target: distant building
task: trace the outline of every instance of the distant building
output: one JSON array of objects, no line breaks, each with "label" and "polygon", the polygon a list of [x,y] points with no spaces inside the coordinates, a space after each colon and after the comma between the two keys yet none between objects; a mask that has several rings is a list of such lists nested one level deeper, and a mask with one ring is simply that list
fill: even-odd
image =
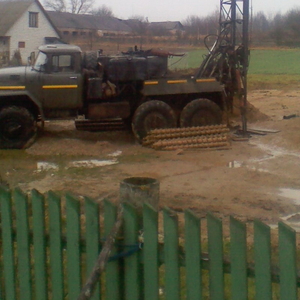
[{"label": "distant building", "polygon": [[52,22],[60,32],[62,38],[67,40],[71,37],[80,37],[96,35],[101,36],[124,35],[128,35],[132,34],[132,29],[127,25],[123,23],[120,19],[112,17],[106,16],[100,16],[84,14],[75,14],[64,12],[51,11],[47,11],[48,15]]},{"label": "distant building", "polygon": [[149,30],[155,31],[160,30],[162,30],[167,33],[174,35],[178,33],[179,32],[183,32],[184,30],[184,26],[178,21],[165,21],[163,22],[153,22],[149,23]]},{"label": "distant building", "polygon": [[54,26],[42,6],[38,0],[30,0],[26,1],[0,1],[0,65],[5,65],[14,58],[21,60],[24,65],[31,52],[36,50],[40,45],[49,43],[56,42],[60,39],[59,33]]}]

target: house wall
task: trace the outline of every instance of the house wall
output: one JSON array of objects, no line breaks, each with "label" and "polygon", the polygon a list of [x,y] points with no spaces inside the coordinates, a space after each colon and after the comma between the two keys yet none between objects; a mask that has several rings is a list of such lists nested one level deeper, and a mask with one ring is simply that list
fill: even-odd
[{"label": "house wall", "polygon": [[10,39],[7,37],[0,37],[0,67],[3,66],[7,65],[7,64],[9,60],[9,45]]},{"label": "house wall", "polygon": [[[20,18],[10,29],[5,35],[10,36],[10,59],[12,59],[15,51],[19,49],[21,56],[23,65],[27,63],[27,59],[32,51],[37,51],[39,46],[45,44],[45,37],[55,37],[60,38],[44,14],[42,10],[34,1],[28,9]],[[38,27],[29,27],[29,12],[38,12]]]}]

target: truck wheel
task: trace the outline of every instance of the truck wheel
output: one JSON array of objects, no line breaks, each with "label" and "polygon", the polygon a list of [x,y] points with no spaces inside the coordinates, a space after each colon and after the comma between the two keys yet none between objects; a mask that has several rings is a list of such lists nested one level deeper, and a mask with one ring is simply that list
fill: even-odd
[{"label": "truck wheel", "polygon": [[217,104],[210,100],[206,99],[196,99],[187,104],[182,111],[180,117],[180,126],[185,127],[202,126],[220,124],[222,123],[222,112],[220,108]]},{"label": "truck wheel", "polygon": [[174,112],[170,106],[162,101],[157,100],[153,100],[144,103],[137,108],[133,117],[132,124],[132,128],[135,136],[140,143],[145,136],[146,136],[149,131],[153,129],[164,128],[172,128],[176,127],[176,116]]},{"label": "truck wheel", "polygon": [[33,116],[27,109],[23,107],[12,106],[10,107],[4,107],[0,112],[0,148],[5,149],[22,149],[27,147],[31,145],[34,141],[36,136],[37,130],[37,125],[35,120]]},{"label": "truck wheel", "polygon": [[96,51],[88,51],[84,53],[83,62],[83,67],[87,69],[95,69],[97,65],[97,55]]}]

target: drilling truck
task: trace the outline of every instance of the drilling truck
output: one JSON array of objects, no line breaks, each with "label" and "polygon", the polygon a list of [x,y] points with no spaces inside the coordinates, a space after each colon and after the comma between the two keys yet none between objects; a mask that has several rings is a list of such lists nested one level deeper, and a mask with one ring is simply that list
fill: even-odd
[{"label": "drilling truck", "polygon": [[136,49],[117,55],[105,55],[100,51],[83,52],[78,46],[63,44],[41,46],[33,66],[4,68],[0,70],[0,149],[26,148],[33,143],[37,134],[38,123],[46,120],[74,118],[77,130],[119,130],[130,126],[137,140],[141,142],[150,130],[158,128],[190,127],[222,123],[224,114],[232,110],[233,98],[237,95],[240,99],[244,128],[246,128],[245,116],[248,57],[248,22],[249,0],[221,1],[219,33],[215,38],[215,42],[195,74],[185,77],[168,74],[168,58],[172,53],[150,49],[146,51]]}]

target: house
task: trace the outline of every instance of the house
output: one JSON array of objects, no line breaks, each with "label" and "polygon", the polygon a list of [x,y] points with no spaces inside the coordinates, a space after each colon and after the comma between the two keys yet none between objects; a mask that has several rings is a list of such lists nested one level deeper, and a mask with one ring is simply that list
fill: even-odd
[{"label": "house", "polygon": [[14,56],[18,56],[22,63],[26,64],[28,58],[32,52],[37,50],[40,45],[55,42],[60,39],[59,33],[54,26],[42,6],[38,0],[29,0],[25,1],[0,1],[0,65],[4,65],[11,61]]},{"label": "house", "polygon": [[128,35],[132,34],[132,29],[121,21],[120,19],[114,17],[104,16],[100,16],[85,14],[75,14],[64,12],[51,11],[47,11],[49,17],[52,22],[60,32],[61,36],[65,40],[69,40],[70,38],[96,35],[101,36]]},{"label": "house", "polygon": [[160,31],[173,35],[177,34],[179,32],[184,32],[184,26],[178,21],[164,21],[162,22],[151,22],[149,25],[149,30],[154,31],[152,32]]}]

